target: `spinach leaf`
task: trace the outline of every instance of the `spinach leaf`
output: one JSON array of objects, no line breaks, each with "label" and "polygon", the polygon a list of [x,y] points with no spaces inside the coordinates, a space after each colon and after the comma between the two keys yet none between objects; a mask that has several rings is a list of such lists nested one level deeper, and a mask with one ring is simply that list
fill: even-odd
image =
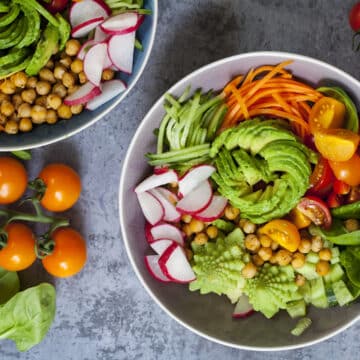
[{"label": "spinach leaf", "polygon": [[0,267],[0,304],[2,304],[6,302],[18,292],[20,287],[18,275],[16,272],[10,272]]},{"label": "spinach leaf", "polygon": [[358,201],[353,203],[345,205],[332,209],[331,214],[335,217],[343,219],[360,219],[360,201]]},{"label": "spinach leaf", "polygon": [[10,339],[14,341],[19,351],[25,351],[37,344],[43,339],[50,327],[55,315],[55,289],[51,284],[43,283],[37,286],[32,287],[18,293],[14,296],[6,303],[0,306],[0,339]]}]

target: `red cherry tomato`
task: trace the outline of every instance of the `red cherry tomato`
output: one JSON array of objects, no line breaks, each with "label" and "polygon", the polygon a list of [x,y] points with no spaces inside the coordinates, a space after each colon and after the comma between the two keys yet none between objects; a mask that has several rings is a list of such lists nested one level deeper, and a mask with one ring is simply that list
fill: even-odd
[{"label": "red cherry tomato", "polygon": [[359,30],[360,30],[360,2],[357,2],[352,8],[349,15],[349,22],[352,29],[356,32]]},{"label": "red cherry tomato", "polygon": [[356,154],[349,160],[343,162],[333,161],[329,161],[329,164],[333,172],[337,179],[342,181],[352,186],[356,186],[360,185],[360,171],[357,170],[360,169],[360,156]]},{"label": "red cherry tomato", "polygon": [[329,207],[330,208],[334,208],[338,207],[342,205],[342,202],[339,195],[334,192],[333,192],[328,196],[327,200],[327,204]]},{"label": "red cherry tomato", "polygon": [[349,193],[351,189],[350,185],[349,185],[342,181],[337,179],[335,179],[333,188],[334,193],[338,195],[345,195]]},{"label": "red cherry tomato", "polygon": [[328,161],[324,158],[321,157],[318,162],[310,178],[310,188],[308,194],[317,196],[322,197],[326,196],[331,190],[334,179],[334,176]]},{"label": "red cherry tomato", "polygon": [[311,219],[314,224],[319,226],[323,226],[326,228],[330,228],[332,220],[330,212],[326,203],[319,198],[314,196],[307,196],[302,199],[297,206],[297,209],[303,213],[306,216]]}]

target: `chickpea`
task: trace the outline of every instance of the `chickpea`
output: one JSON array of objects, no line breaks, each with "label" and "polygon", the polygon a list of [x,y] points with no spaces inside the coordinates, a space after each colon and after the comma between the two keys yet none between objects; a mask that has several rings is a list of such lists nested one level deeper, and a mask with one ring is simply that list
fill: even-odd
[{"label": "chickpea", "polygon": [[66,71],[66,68],[65,67],[61,65],[57,65],[54,69],[54,77],[59,80],[62,80],[62,78]]},{"label": "chickpea", "polygon": [[41,69],[39,73],[39,77],[41,81],[44,81],[52,84],[56,82],[56,79],[53,72],[48,68],[44,67],[46,68]]},{"label": "chickpea", "polygon": [[246,220],[243,225],[243,231],[247,234],[251,234],[255,232],[256,230],[256,225],[250,221],[248,220]]},{"label": "chickpea", "polygon": [[69,119],[73,116],[72,115],[70,107],[64,104],[62,104],[57,110],[58,117],[62,118],[63,119]]},{"label": "chickpea", "polygon": [[57,113],[55,110],[51,109],[47,111],[46,120],[47,123],[50,124],[55,124],[57,121],[58,120]]},{"label": "chickpea", "polygon": [[292,253],[289,251],[285,249],[280,249],[276,254],[277,261],[280,266],[285,266],[289,264],[292,260]]},{"label": "chickpea", "polygon": [[58,109],[62,102],[62,100],[60,96],[52,93],[48,95],[46,99],[46,107],[49,108],[56,110]]},{"label": "chickpea", "polygon": [[70,56],[73,56],[77,55],[81,47],[81,43],[77,40],[75,39],[71,39],[67,41],[65,47],[65,53]]},{"label": "chickpea", "polygon": [[10,96],[7,94],[5,94],[0,91],[0,103],[5,100],[11,101],[9,100],[11,99]]},{"label": "chickpea", "polygon": [[39,105],[45,108],[47,107],[47,98],[44,94],[44,96],[40,96],[36,98],[35,103],[37,105]]},{"label": "chickpea", "polygon": [[49,82],[43,81],[38,81],[36,85],[36,92],[40,95],[48,95],[51,90],[51,86]]},{"label": "chickpea", "polygon": [[304,276],[300,274],[297,274],[295,278],[295,282],[297,286],[304,286],[306,282],[306,280]]},{"label": "chickpea", "polygon": [[190,223],[191,219],[192,219],[191,215],[187,214],[183,214],[181,217],[181,221],[183,221],[185,223]]},{"label": "chickpea", "polygon": [[14,113],[15,109],[14,105],[10,102],[6,100],[4,100],[1,104],[0,109],[1,113],[6,116],[8,117],[12,115]]},{"label": "chickpea", "polygon": [[308,239],[301,239],[298,249],[298,251],[304,254],[306,254],[310,252],[311,250],[311,244],[312,244],[310,240]]},{"label": "chickpea", "polygon": [[4,93],[5,94],[11,95],[15,93],[16,89],[16,87],[13,82],[9,79],[5,79],[0,85],[0,91]]},{"label": "chickpea", "polygon": [[22,103],[19,107],[17,111],[20,118],[25,117],[23,118],[27,118],[31,116],[31,106],[27,103]]},{"label": "chickpea", "polygon": [[192,232],[190,228],[189,224],[184,224],[182,228],[183,231],[187,237],[190,237],[192,233]]},{"label": "chickpea", "polygon": [[194,240],[193,240],[196,245],[203,245],[207,243],[208,241],[208,237],[205,233],[201,232],[195,235]]},{"label": "chickpea", "polygon": [[47,112],[45,107],[38,105],[34,105],[31,110],[31,114],[32,122],[35,124],[41,124],[45,122],[46,120],[46,118]]},{"label": "chickpea", "polygon": [[257,254],[256,254],[252,256],[252,260],[255,265],[259,267],[263,265],[264,264],[264,260]]},{"label": "chickpea", "polygon": [[225,214],[224,212],[225,217],[229,220],[235,220],[236,218],[240,213],[239,209],[236,208],[230,205],[227,205],[225,209]]},{"label": "chickpea", "polygon": [[84,106],[81,104],[77,104],[79,105],[73,105],[71,106],[71,110],[72,114],[77,115],[75,114],[80,114],[83,110]]},{"label": "chickpea", "polygon": [[[51,59],[50,59],[45,66],[46,68],[52,70],[54,67],[54,61]],[[41,74],[40,76],[41,79]],[[41,73],[41,71],[39,72]],[[43,80],[45,80],[44,78]]]},{"label": "chickpea", "polygon": [[272,249],[268,247],[261,247],[258,252],[258,255],[265,261],[269,261],[272,256]]},{"label": "chickpea", "polygon": [[271,249],[274,251],[278,249],[279,248],[279,244],[275,241],[272,241],[271,245]]},{"label": "chickpea", "polygon": [[206,232],[209,238],[211,239],[215,239],[218,235],[218,230],[216,226],[210,225],[212,226],[207,227]]},{"label": "chickpea", "polygon": [[263,247],[271,247],[272,241],[272,239],[268,236],[264,234],[260,234],[259,237],[260,242]]},{"label": "chickpea", "polygon": [[351,232],[355,231],[359,229],[359,221],[356,219],[349,219],[344,222],[344,224],[346,229],[350,232]]},{"label": "chickpea", "polygon": [[320,260],[316,265],[316,271],[320,276],[324,276],[328,274],[330,270],[330,266],[329,262],[322,260]]},{"label": "chickpea", "polygon": [[323,241],[321,237],[319,236],[314,236],[312,239],[311,249],[312,251],[317,253],[318,252],[322,249],[323,245]]},{"label": "chickpea", "polygon": [[62,98],[66,97],[67,93],[67,91],[64,85],[60,83],[56,83],[53,87],[52,92],[53,90],[53,93],[61,97]]},{"label": "chickpea", "polygon": [[76,80],[74,75],[72,73],[66,72],[63,74],[62,81],[63,85],[67,88],[72,88],[75,84]]},{"label": "chickpea", "polygon": [[5,125],[5,132],[8,134],[17,134],[18,132],[18,124],[17,122],[13,120],[9,120]]},{"label": "chickpea", "polygon": [[191,232],[194,233],[199,233],[204,230],[205,226],[205,224],[201,221],[193,218],[190,222],[189,224]]},{"label": "chickpea", "polygon": [[36,97],[36,93],[34,89],[26,89],[28,90],[23,90],[21,93],[21,97],[24,102],[31,104],[35,101]]},{"label": "chickpea", "polygon": [[70,56],[66,56],[66,55],[62,57],[59,62],[66,68],[69,68],[72,62],[72,60]]},{"label": "chickpea", "polygon": [[11,78],[10,78],[14,85],[19,88],[25,88],[25,87],[27,83],[27,75],[22,71],[21,71],[12,75]]},{"label": "chickpea", "polygon": [[80,84],[85,84],[83,83],[87,82],[87,78],[85,74],[86,73],[82,71],[82,72],[79,73],[78,76]]},{"label": "chickpea", "polygon": [[255,277],[257,273],[257,268],[252,262],[248,262],[243,268],[241,273],[244,278],[249,279]]},{"label": "chickpea", "polygon": [[305,255],[299,252],[298,252],[293,255],[293,260],[292,258],[291,264],[295,270],[296,269],[301,268],[305,263]]},{"label": "chickpea", "polygon": [[186,248],[185,249],[185,253],[188,260],[188,261],[192,261],[191,260],[193,257],[193,253],[190,249]]},{"label": "chickpea", "polygon": [[257,236],[254,234],[248,234],[245,238],[244,244],[245,244],[246,249],[247,249],[253,252],[257,252],[260,248],[261,245],[259,240]]},{"label": "chickpea", "polygon": [[14,94],[11,99],[11,101],[15,108],[17,110],[19,107],[23,102],[23,101],[20,94]]},{"label": "chickpea", "polygon": [[70,67],[71,71],[77,74],[81,73],[83,70],[83,61],[79,59],[75,59],[71,64]]},{"label": "chickpea", "polygon": [[115,74],[114,70],[110,69],[105,69],[104,71],[103,69],[102,76],[102,80],[104,81],[108,81],[113,79],[115,75]]},{"label": "chickpea", "polygon": [[0,125],[5,125],[7,121],[7,117],[0,113]]},{"label": "chickpea", "polygon": [[332,254],[331,250],[328,248],[324,248],[319,251],[319,256],[320,260],[329,261],[331,260]]},{"label": "chickpea", "polygon": [[32,126],[32,122],[30,118],[22,118],[19,123],[19,130],[23,132],[27,132],[32,130],[33,124]]},{"label": "chickpea", "polygon": [[270,263],[273,264],[277,264],[277,261],[276,254],[273,254],[269,260]]},{"label": "chickpea", "polygon": [[27,80],[26,87],[30,89],[34,89],[36,87],[37,79],[36,77],[29,77]]}]

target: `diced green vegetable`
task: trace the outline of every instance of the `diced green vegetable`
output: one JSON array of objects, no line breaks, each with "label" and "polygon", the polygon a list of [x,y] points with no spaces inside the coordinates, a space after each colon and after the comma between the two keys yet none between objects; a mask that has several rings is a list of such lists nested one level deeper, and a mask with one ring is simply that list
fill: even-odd
[{"label": "diced green vegetable", "polygon": [[305,318],[300,319],[293,330],[292,329],[291,334],[295,336],[299,336],[308,328],[309,328],[312,323],[312,320],[309,318],[305,317]]},{"label": "diced green vegetable", "polygon": [[332,285],[334,293],[338,302],[340,306],[344,306],[350,302],[354,299],[351,293],[344,282],[345,281],[339,280]]},{"label": "diced green vegetable", "polygon": [[302,317],[306,315],[306,304],[304,300],[302,298],[301,300],[293,301],[287,304],[287,305],[286,309],[291,318]]}]

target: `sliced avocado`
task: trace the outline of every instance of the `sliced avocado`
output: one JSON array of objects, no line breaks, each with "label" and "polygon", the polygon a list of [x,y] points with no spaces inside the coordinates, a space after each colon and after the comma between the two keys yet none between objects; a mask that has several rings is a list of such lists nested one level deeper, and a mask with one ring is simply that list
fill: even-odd
[{"label": "sliced avocado", "polygon": [[10,24],[17,18],[20,13],[20,8],[18,5],[14,4],[12,4],[8,13],[0,17],[0,27],[4,27]]},{"label": "sliced avocado", "polygon": [[58,46],[59,34],[56,27],[49,22],[42,35],[40,40],[37,44],[35,52],[30,62],[25,70],[28,75],[32,76],[37,74],[46,64],[52,55],[57,52]]},{"label": "sliced avocado", "polygon": [[12,47],[21,41],[27,30],[26,25],[26,18],[22,16],[18,22],[18,25],[14,31],[6,38],[1,38],[0,41],[0,49],[7,49]]},{"label": "sliced avocado", "polygon": [[10,8],[8,7],[10,6],[0,3],[0,13],[8,13]]},{"label": "sliced avocado", "polygon": [[0,58],[0,67],[9,66],[12,64],[17,64],[29,54],[30,50],[30,49],[25,48],[27,49],[17,49],[9,52],[8,54],[1,57]]},{"label": "sliced avocado", "polygon": [[40,17],[38,12],[32,8],[25,5],[22,5],[21,9],[25,16],[26,21],[27,23],[26,25],[27,29],[26,33],[18,44],[15,45],[16,48],[22,48],[28,46],[37,41],[40,36],[40,24],[41,22]]},{"label": "sliced avocado", "polygon": [[50,23],[55,27],[59,26],[58,20],[48,11],[41,5],[35,0],[11,0],[14,2],[20,5],[20,6],[24,4],[25,5],[30,7],[37,11],[40,14]]},{"label": "sliced avocado", "polygon": [[19,26],[18,26],[21,19],[20,15],[15,21],[11,23],[11,25],[3,27],[5,28],[0,28],[0,40],[5,39],[6,39],[15,31],[20,31]]},{"label": "sliced avocado", "polygon": [[60,51],[64,49],[66,43],[70,36],[71,31],[71,27],[69,23],[62,17],[60,13],[57,13],[55,16],[58,21],[59,25],[58,27],[59,37],[59,49]]},{"label": "sliced avocado", "polygon": [[31,55],[24,60],[21,60],[18,64],[2,67],[0,69],[0,80],[25,69],[29,63],[31,58]]}]

